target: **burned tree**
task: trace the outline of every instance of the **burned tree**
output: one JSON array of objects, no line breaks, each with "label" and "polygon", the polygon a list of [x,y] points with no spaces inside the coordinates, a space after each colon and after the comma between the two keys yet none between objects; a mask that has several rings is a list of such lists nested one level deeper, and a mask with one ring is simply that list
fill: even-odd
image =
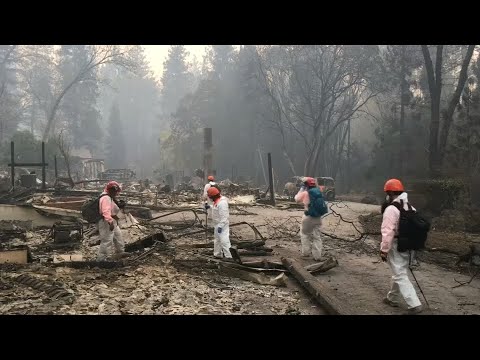
[{"label": "burned tree", "polygon": [[63,99],[70,89],[82,81],[87,80],[92,71],[102,65],[107,64],[114,64],[134,71],[134,63],[129,60],[127,50],[123,50],[114,45],[102,45],[100,46],[90,46],[88,56],[83,64],[79,68],[76,73],[72,74],[71,78],[64,82],[65,85],[62,85],[55,91],[49,112],[45,129],[43,135],[44,141],[49,136],[54,124],[57,111]]},{"label": "burned tree", "polygon": [[282,60],[273,65],[268,59],[272,50],[269,46],[263,50],[260,61],[262,78],[265,90],[270,96],[277,109],[275,122],[280,130],[290,129],[303,144],[305,149],[304,174],[316,175],[320,159],[326,148],[331,137],[345,124],[357,117],[357,111],[376,95],[375,87],[370,85],[369,81],[377,53],[377,47],[329,45],[318,46],[291,46],[273,47]]},{"label": "burned tree", "polygon": [[55,143],[57,146],[60,153],[64,160],[67,171],[68,178],[57,178],[55,182],[62,181],[69,183],[73,188],[74,182],[71,175],[71,144],[66,135],[65,134],[64,129],[55,136]]},{"label": "burned tree", "polygon": [[429,165],[430,175],[433,177],[440,175],[444,159],[449,132],[453,121],[453,116],[466,83],[468,75],[467,71],[476,45],[469,45],[463,58],[455,90],[449,99],[447,107],[442,113],[443,123],[440,128],[441,100],[442,88],[443,84],[442,69],[444,57],[444,45],[435,45],[435,67],[433,63],[429,48],[426,44],[421,46],[426,68],[430,98],[431,117],[430,124],[429,151]]}]

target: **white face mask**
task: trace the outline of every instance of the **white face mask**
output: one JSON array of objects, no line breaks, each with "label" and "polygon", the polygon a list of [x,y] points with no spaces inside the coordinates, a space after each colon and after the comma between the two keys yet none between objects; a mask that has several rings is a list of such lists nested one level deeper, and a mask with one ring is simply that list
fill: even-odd
[{"label": "white face mask", "polygon": [[390,200],[390,196],[388,195],[386,195],[386,200],[389,204]]}]

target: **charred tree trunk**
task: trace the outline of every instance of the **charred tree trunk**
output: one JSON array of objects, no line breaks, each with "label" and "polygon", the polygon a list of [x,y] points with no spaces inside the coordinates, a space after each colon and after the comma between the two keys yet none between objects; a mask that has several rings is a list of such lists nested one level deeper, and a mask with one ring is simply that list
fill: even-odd
[{"label": "charred tree trunk", "polygon": [[[348,123],[348,130],[347,151],[347,167],[346,176],[347,180],[346,182],[347,188],[347,192],[350,192],[351,188],[351,120],[349,120]],[[343,145],[342,143],[342,147],[343,149]]]},{"label": "charred tree trunk", "polygon": [[440,125],[440,101],[442,86],[442,67],[443,45],[438,45],[436,48],[436,64],[434,69],[430,54],[427,45],[422,45],[422,50],[424,58],[428,81],[431,103],[431,116],[429,142],[429,171],[432,178],[438,177],[441,172],[441,163],[438,144],[438,137]]},{"label": "charred tree trunk", "polygon": [[453,116],[468,76],[467,71],[476,45],[469,45],[467,52],[463,61],[456,89],[443,114],[443,126],[440,134],[440,102],[442,86],[442,67],[443,45],[436,46],[436,64],[434,69],[427,45],[421,45],[426,67],[431,101],[431,112],[429,158],[429,168],[431,177],[436,177],[440,175],[445,155],[447,142],[450,128],[453,121]]},{"label": "charred tree trunk", "polygon": [[442,166],[445,155],[450,127],[453,122],[453,117],[455,110],[459,103],[460,97],[462,93],[466,83],[468,76],[468,67],[472,58],[475,47],[475,45],[469,45],[467,52],[463,61],[456,89],[452,97],[449,102],[448,106],[446,110],[443,114],[443,124],[442,129],[440,134],[439,147],[439,164]]},{"label": "charred tree trunk", "polygon": [[399,129],[400,135],[399,154],[398,173],[402,179],[404,174],[404,169],[405,143],[404,118],[405,119],[406,92],[407,85],[406,80],[406,67],[405,48],[405,44],[401,48],[401,61],[400,98],[400,112]]}]

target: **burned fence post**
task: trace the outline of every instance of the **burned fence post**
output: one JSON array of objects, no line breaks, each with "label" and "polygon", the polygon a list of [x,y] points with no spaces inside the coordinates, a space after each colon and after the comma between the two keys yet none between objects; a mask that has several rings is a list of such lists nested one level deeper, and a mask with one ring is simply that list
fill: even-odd
[{"label": "burned fence post", "polygon": [[54,159],[54,163],[55,177],[57,180],[58,176],[58,172],[57,161],[57,157],[55,154]]},{"label": "burned fence post", "polygon": [[207,179],[210,174],[211,176],[212,168],[212,128],[204,128],[204,162],[203,166],[204,170],[204,181],[207,182]]},{"label": "burned fence post", "polygon": [[275,205],[275,195],[273,183],[273,173],[271,157],[271,153],[268,153],[268,168],[269,180],[269,184],[271,199],[271,203],[274,207]]},{"label": "burned fence post", "polygon": [[45,142],[42,142],[42,190],[46,190],[46,170],[45,165],[46,167],[45,158]]},{"label": "burned fence post", "polygon": [[11,145],[11,179],[12,189],[14,189],[15,179],[15,166],[14,147],[14,143],[12,140]]}]

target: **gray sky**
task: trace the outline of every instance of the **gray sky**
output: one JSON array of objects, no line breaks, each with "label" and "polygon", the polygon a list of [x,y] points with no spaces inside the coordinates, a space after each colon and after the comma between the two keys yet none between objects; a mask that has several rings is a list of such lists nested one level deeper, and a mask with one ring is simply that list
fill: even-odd
[{"label": "gray sky", "polygon": [[[171,45],[143,45],[147,59],[150,63],[151,70],[154,72],[156,78],[158,79],[162,76],[163,68],[163,63],[168,55],[168,50]],[[201,62],[206,49],[207,45],[185,45],[186,48],[190,55],[189,60],[193,60],[193,56],[196,56],[198,61]]]}]

